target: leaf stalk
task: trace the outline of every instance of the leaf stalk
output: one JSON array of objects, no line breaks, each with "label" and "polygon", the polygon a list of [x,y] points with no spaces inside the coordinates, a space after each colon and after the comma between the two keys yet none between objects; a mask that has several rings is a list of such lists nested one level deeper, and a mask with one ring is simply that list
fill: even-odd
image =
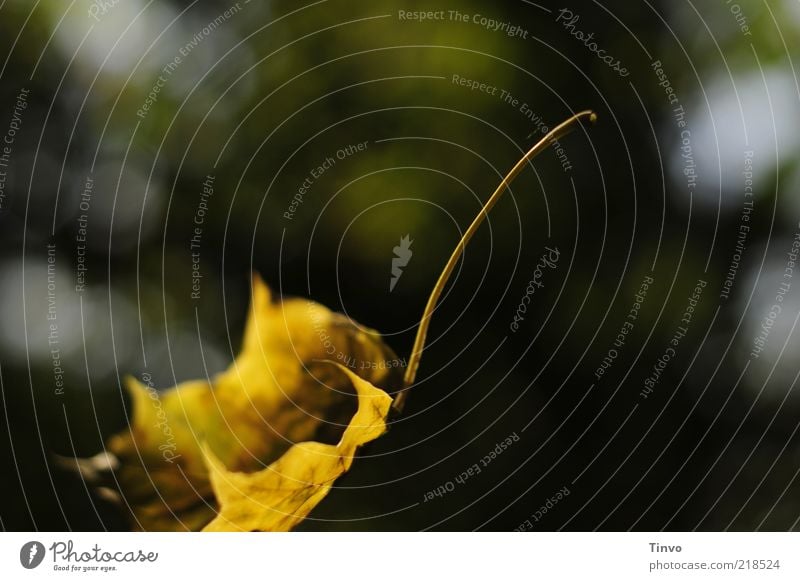
[{"label": "leaf stalk", "polygon": [[440,297],[459,259],[478,228],[512,182],[529,162],[553,143],[572,131],[581,123],[594,124],[598,116],[592,111],[586,110],[572,116],[551,130],[524,155],[505,176],[464,234],[448,260],[430,295],[422,316],[404,377],[403,388],[395,398],[392,408],[397,413],[402,412],[410,390],[414,383],[426,340],[431,318]]}]

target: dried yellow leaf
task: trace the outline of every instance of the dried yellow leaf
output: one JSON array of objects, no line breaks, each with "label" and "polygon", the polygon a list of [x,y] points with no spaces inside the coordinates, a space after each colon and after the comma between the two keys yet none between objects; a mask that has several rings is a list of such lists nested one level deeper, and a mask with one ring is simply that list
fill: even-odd
[{"label": "dried yellow leaf", "polygon": [[[163,394],[132,379],[127,383],[135,407],[130,429],[110,439],[109,448],[121,461],[114,475],[124,501],[130,506],[138,527],[150,530],[289,530],[299,523],[326,496],[336,478],[348,470],[358,447],[382,435],[390,408],[401,413],[410,387],[414,384],[432,314],[460,256],[486,216],[530,160],[584,121],[594,123],[597,115],[589,110],[577,113],[548,132],[509,171],[464,234],[448,260],[426,304],[403,378],[398,360],[376,332],[368,330],[318,304],[298,298],[273,304],[268,288],[258,277],[254,280],[252,305],[241,352],[229,369],[212,380],[185,382]],[[352,389],[357,393],[357,409],[336,446],[318,441],[330,423],[352,403]],[[381,389],[391,392],[402,387],[394,401]]]}]

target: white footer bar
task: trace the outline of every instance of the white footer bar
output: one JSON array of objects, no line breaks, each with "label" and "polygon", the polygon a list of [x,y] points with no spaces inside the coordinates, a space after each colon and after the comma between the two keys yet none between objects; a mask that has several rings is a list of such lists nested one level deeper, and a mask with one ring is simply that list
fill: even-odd
[{"label": "white footer bar", "polygon": [[272,579],[316,579],[328,581],[391,580],[412,581],[434,579],[497,581],[508,579],[609,579],[618,580],[673,579],[800,580],[800,535],[789,533],[358,533],[313,534],[309,533],[270,534],[108,533],[3,533],[0,537],[0,578],[14,580],[53,578],[126,580],[159,579],[210,579],[216,576],[227,581],[249,578]]}]

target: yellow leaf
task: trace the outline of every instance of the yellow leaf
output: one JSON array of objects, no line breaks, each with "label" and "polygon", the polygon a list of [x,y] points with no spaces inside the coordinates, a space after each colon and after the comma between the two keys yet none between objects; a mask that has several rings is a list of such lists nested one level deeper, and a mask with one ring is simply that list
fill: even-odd
[{"label": "yellow leaf", "polygon": [[[400,414],[416,376],[432,314],[452,272],[476,230],[518,174],[541,152],[584,121],[594,123],[597,116],[589,110],[577,113],[548,132],[509,171],[463,235],[435,285],[424,310],[404,376],[399,373],[398,359],[375,332],[358,326],[350,320],[308,300],[295,299],[273,304],[268,288],[257,277],[254,282],[253,301],[240,354],[230,368],[212,380],[188,381],[162,394],[132,379],[127,382],[135,409],[129,430],[110,439],[109,446],[121,463],[114,475],[125,502],[131,509],[138,527],[151,530],[291,530],[326,496],[336,478],[349,469],[357,448],[383,434],[390,407]],[[357,394],[357,409],[340,439],[335,446],[320,441],[339,416],[347,414],[353,388]],[[402,387],[394,402],[383,390],[391,392]]]},{"label": "yellow leaf", "polygon": [[[110,439],[107,446],[121,461],[116,477],[124,503],[130,506],[135,528],[150,530],[199,530],[215,517],[217,505],[204,450],[208,450],[226,470],[250,472],[266,468],[297,442],[313,440],[337,441],[356,407],[351,375],[389,391],[399,388],[402,380],[396,356],[373,330],[363,329],[345,317],[311,301],[296,298],[273,303],[268,287],[256,276],[253,283],[253,297],[240,354],[228,369],[210,380],[188,381],[163,392],[130,378],[127,382],[134,409],[130,427]],[[342,373],[332,362],[346,365],[355,372]]]},{"label": "yellow leaf", "polygon": [[221,508],[219,514],[204,530],[216,532],[227,531],[288,531],[304,519],[308,514],[327,494],[336,479],[349,469],[358,447],[381,436],[387,430],[385,421],[393,400],[385,393],[342,366],[336,364],[352,383],[358,395],[358,408],[338,445],[328,445],[317,442],[306,442],[295,445],[266,469],[250,474],[229,471],[210,451],[207,458],[211,471],[211,483]]}]

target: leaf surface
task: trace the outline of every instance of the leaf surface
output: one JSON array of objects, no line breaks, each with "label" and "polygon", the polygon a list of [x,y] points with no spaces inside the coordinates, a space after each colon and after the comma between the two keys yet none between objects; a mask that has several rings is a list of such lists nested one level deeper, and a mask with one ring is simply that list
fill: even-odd
[{"label": "leaf surface", "polygon": [[[109,439],[108,448],[121,460],[116,476],[123,502],[130,507],[135,528],[147,530],[200,530],[215,517],[220,504],[217,496],[226,490],[217,476],[227,471],[239,475],[269,470],[284,454],[303,462],[316,460],[311,473],[333,474],[318,462],[337,447],[323,442],[346,444],[335,454],[349,467],[356,442],[366,442],[367,432],[353,428],[352,414],[363,417],[362,406],[365,396],[371,401],[381,394],[399,387],[402,380],[396,357],[378,334],[317,303],[300,298],[274,302],[268,288],[257,276],[253,282],[253,296],[240,353],[226,371],[210,379],[184,382],[163,392],[131,378],[126,381],[133,409],[130,427]],[[302,470],[285,461],[279,465],[287,473],[301,475]],[[369,431],[369,435],[385,429],[384,416]],[[214,468],[215,485],[210,481],[209,468]],[[325,495],[314,494],[315,503]],[[308,454],[318,450],[325,454]]]},{"label": "leaf surface", "polygon": [[388,395],[343,366],[336,364],[349,379],[358,393],[358,408],[338,445],[328,445],[317,442],[306,442],[295,445],[266,469],[253,473],[230,472],[212,453],[208,454],[213,489],[221,506],[220,514],[203,530],[216,532],[257,530],[286,531],[299,524],[327,494],[336,479],[350,469],[355,453],[360,446],[381,436],[386,430],[386,420],[393,400]]}]

